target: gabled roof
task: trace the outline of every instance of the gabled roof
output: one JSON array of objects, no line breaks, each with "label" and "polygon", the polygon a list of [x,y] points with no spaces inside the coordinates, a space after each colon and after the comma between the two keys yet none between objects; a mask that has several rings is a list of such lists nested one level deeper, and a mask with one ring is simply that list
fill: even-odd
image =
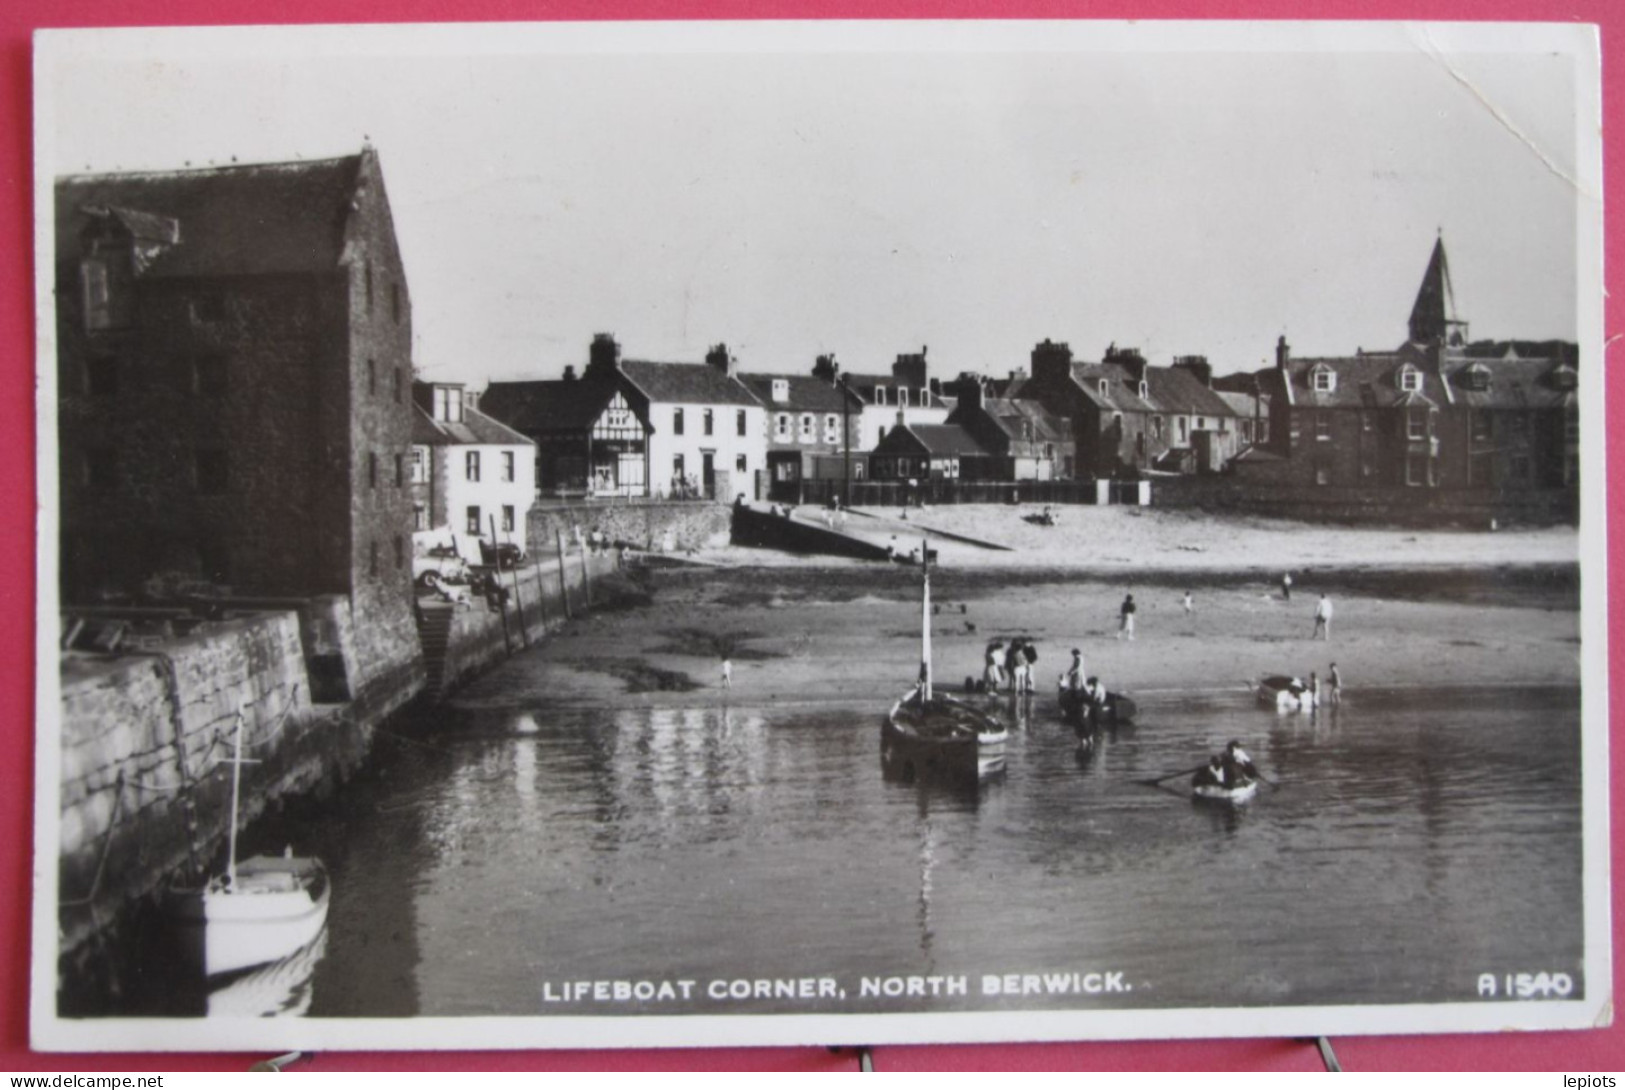
[{"label": "gabled roof", "polygon": [[894,427],[882,441],[882,447],[900,430],[913,440],[918,447],[933,456],[983,456],[988,453],[967,430],[958,425],[940,424],[905,424]]},{"label": "gabled roof", "polygon": [[[1122,364],[1078,362],[1072,365],[1072,376],[1093,403],[1106,411],[1221,416],[1234,415],[1228,403],[1185,368],[1147,366],[1145,370],[1146,396],[1142,398],[1139,393],[1139,384],[1128,367]],[[1106,393],[1101,395],[1099,385],[1102,378],[1107,382]]]},{"label": "gabled roof", "polygon": [[413,427],[413,444],[422,445],[533,445],[529,438],[478,410],[464,407],[462,422],[437,421],[420,406],[416,406]]},{"label": "gabled roof", "polygon": [[[1409,357],[1407,352],[1365,354],[1352,357],[1290,358],[1284,377],[1274,368],[1275,381],[1285,380],[1290,386],[1290,400],[1294,406],[1304,408],[1351,408],[1374,409],[1408,404],[1419,395],[1426,404],[1439,405],[1450,403],[1451,395],[1438,375]],[[1413,392],[1400,389],[1397,375],[1406,365],[1414,368],[1422,375],[1420,391]],[[1332,391],[1314,390],[1310,372],[1318,368],[1328,369],[1336,376]]]},{"label": "gabled roof", "polygon": [[591,372],[584,378],[490,383],[480,400],[481,411],[529,435],[587,430],[593,425],[611,400],[619,385],[617,380],[601,373]]},{"label": "gabled roof", "polygon": [[622,360],[618,368],[652,403],[675,404],[718,404],[760,407],[761,403],[738,378],[729,376],[720,369],[707,363],[679,363],[633,360]]},{"label": "gabled roof", "polygon": [[[763,405],[771,410],[800,412],[837,413],[845,411],[848,406],[847,395],[838,387],[812,375],[743,374],[738,377]],[[786,382],[786,396],[782,401],[774,399],[773,394],[775,382]],[[853,392],[851,408],[858,408],[861,402],[857,394]]]},{"label": "gabled roof", "polygon": [[[1446,372],[1458,402],[1474,408],[1493,409],[1532,409],[1561,407],[1576,395],[1576,391],[1562,389],[1551,381],[1551,375],[1565,364],[1556,359],[1461,359],[1446,361]],[[1488,374],[1488,389],[1473,390],[1463,374],[1473,367]]]},{"label": "gabled roof", "polygon": [[911,390],[911,407],[932,408],[947,408],[948,402],[940,395],[932,393],[926,387],[925,401],[919,401],[921,388],[908,386],[889,374],[863,374],[844,371],[843,376],[850,390],[859,397],[864,404],[875,405],[874,393],[875,387],[884,387],[891,391],[885,408],[896,408],[896,389],[901,385]]},{"label": "gabled roof", "polygon": [[1066,443],[1072,440],[1071,432],[1065,420],[1048,410],[1038,401],[1019,398],[986,398],[983,402],[983,409],[999,429],[1012,440],[1019,442],[1050,443]]},{"label": "gabled roof", "polygon": [[1217,390],[1212,391],[1227,404],[1234,415],[1245,418],[1251,418],[1257,413],[1264,413],[1264,406],[1259,403],[1264,400],[1249,393],[1234,391]]},{"label": "gabled roof", "polygon": [[81,255],[77,239],[94,217],[110,217],[139,242],[155,242],[163,247],[144,272],[149,276],[177,277],[331,271],[339,266],[363,155],[335,159],[173,171],[62,176],[55,183],[55,223],[58,263],[76,263]]}]

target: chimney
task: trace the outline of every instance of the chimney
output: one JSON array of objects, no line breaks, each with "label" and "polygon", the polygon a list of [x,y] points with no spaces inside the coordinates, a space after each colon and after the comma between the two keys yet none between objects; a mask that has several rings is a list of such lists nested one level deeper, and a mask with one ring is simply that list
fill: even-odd
[{"label": "chimney", "polygon": [[725,343],[718,343],[709,349],[705,358],[707,364],[717,369],[727,376],[732,377],[735,372],[736,360],[730,353]]},{"label": "chimney", "polygon": [[589,370],[603,369],[618,370],[620,361],[620,347],[611,333],[599,333],[594,335],[589,354]]},{"label": "chimney", "polygon": [[576,381],[577,377],[574,365],[567,365],[564,370],[563,377],[563,381],[570,382]]},{"label": "chimney", "polygon": [[1053,342],[1047,338],[1032,349],[1031,358],[1032,372],[1035,379],[1040,381],[1053,382],[1065,380],[1069,375],[1073,359],[1069,345],[1064,342]]},{"label": "chimney", "polygon": [[927,387],[927,371],[925,350],[917,354],[898,354],[892,367],[892,374],[898,385],[919,390]]},{"label": "chimney", "polygon": [[1278,337],[1276,348],[1276,366],[1278,370],[1286,371],[1290,355],[1290,348],[1283,334]]},{"label": "chimney", "polygon": [[817,356],[813,370],[814,377],[833,385],[837,382],[839,374],[839,366],[833,353]]},{"label": "chimney", "polygon": [[1136,385],[1146,380],[1147,363],[1140,351],[1134,348],[1118,348],[1114,343],[1106,350],[1102,363],[1119,365],[1127,371],[1131,379]]},{"label": "chimney", "polygon": [[967,373],[962,375],[957,385],[958,408],[962,410],[975,411],[980,411],[983,405],[984,391],[983,383],[979,376]]},{"label": "chimney", "polygon": [[1213,375],[1211,365],[1205,356],[1197,355],[1175,357],[1173,366],[1187,371],[1210,390],[1213,386]]}]

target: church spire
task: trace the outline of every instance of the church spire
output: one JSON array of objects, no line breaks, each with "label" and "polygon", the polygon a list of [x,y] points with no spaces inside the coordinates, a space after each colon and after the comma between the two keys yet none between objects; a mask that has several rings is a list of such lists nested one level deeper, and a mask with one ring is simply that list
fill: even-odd
[{"label": "church spire", "polygon": [[1451,296],[1449,272],[1441,234],[1435,244],[1426,273],[1418,292],[1409,321],[1409,340],[1414,343],[1427,344],[1447,338],[1450,321],[1446,311],[1447,298]]}]

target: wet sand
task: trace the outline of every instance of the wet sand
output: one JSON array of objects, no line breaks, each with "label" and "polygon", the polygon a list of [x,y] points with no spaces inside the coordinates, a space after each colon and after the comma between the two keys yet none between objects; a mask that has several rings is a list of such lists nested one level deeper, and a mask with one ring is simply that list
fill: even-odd
[{"label": "wet sand", "polygon": [[[1038,642],[1037,686],[1050,695],[1075,646],[1083,651],[1087,670],[1115,688],[1140,693],[1239,689],[1264,674],[1325,672],[1336,660],[1350,700],[1364,687],[1579,685],[1578,575],[1575,564],[1404,567],[1369,565],[1300,569],[1290,602],[1283,599],[1275,574],[1217,566],[1125,572],[944,566],[932,576],[934,664],[937,682],[959,689],[968,675],[980,675],[987,641],[1026,634]],[[834,701],[877,708],[909,688],[918,670],[921,616],[918,568],[838,563],[757,568],[660,570],[638,574],[652,596],[647,604],[586,617],[463,691],[456,703],[540,708],[568,705],[615,707]],[[1117,639],[1117,606],[1132,591],[1139,608],[1135,641]],[[1324,590],[1335,606],[1329,641],[1311,640],[1315,603]],[[721,687],[721,653],[732,655],[732,687]],[[1183,611],[1184,591],[1193,592],[1193,612]]]}]

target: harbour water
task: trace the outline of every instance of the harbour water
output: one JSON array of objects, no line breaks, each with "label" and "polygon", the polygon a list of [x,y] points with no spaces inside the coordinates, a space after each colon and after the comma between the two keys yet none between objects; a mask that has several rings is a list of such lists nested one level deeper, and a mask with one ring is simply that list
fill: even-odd
[{"label": "harbour water", "polygon": [[[868,703],[601,710],[474,706],[437,709],[435,733],[381,736],[374,769],[323,804],[256,823],[249,849],[278,851],[283,843],[325,860],[334,884],[322,945],[261,976],[276,995],[252,997],[260,1010],[337,1017],[1085,1009],[1479,1001],[1482,975],[1541,974],[1578,998],[1583,982],[1578,691],[1568,688],[1360,691],[1314,716],[1263,711],[1246,692],[1140,693],[1138,725],[1103,735],[1084,757],[1048,693],[1000,713],[1013,719],[1006,772],[975,790],[884,781],[879,764],[879,709]],[[1192,802],[1184,775],[1157,787],[1144,782],[1194,766],[1236,737],[1274,783],[1243,806]],[[126,975],[126,997],[106,1013],[201,1014],[225,1002],[179,987],[153,964]]]},{"label": "harbour water", "polygon": [[[882,781],[876,708],[826,705],[627,710],[453,709],[439,734],[411,743],[317,821],[279,830],[329,862],[335,889],[326,954],[316,966],[311,1016],[637,1014],[1402,1003],[1477,1000],[1481,974],[1556,973],[1583,991],[1578,694],[1571,690],[1517,690],[1359,692],[1312,717],[1262,711],[1245,692],[1140,695],[1139,725],[1105,736],[1085,759],[1045,693],[1011,737],[1007,772],[975,792]],[[1240,808],[1191,802],[1181,777],[1160,788],[1138,782],[1193,766],[1232,737],[1242,740],[1275,786]],[[1011,978],[1039,995],[987,995],[985,977]]]}]

